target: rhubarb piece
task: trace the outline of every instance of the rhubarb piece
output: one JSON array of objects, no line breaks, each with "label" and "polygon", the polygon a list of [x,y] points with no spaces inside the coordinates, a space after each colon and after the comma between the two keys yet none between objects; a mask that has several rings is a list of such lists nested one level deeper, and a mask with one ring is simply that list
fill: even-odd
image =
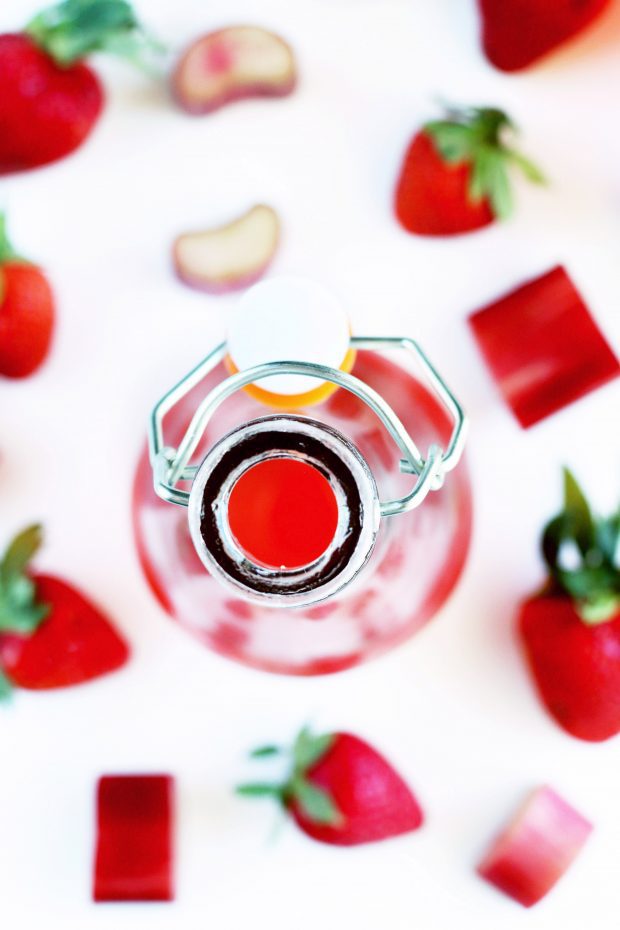
[{"label": "rhubarb piece", "polygon": [[567,870],[583,846],[593,828],[589,822],[548,786],[535,790],[512,822],[497,839],[477,869],[480,876],[525,907],[531,907],[543,898]]},{"label": "rhubarb piece", "polygon": [[97,839],[93,895],[94,901],[169,901],[173,899],[173,864],[174,778],[169,775],[110,775],[99,778],[97,790]]},{"label": "rhubarb piece", "polygon": [[527,428],[618,376],[620,367],[617,359],[595,323],[583,299],[563,267],[557,266],[545,274],[532,280],[470,316],[469,324],[485,360],[505,399],[522,427]]},{"label": "rhubarb piece", "polygon": [[232,101],[257,97],[279,97],[291,94],[296,82],[296,69],[294,55],[289,45],[276,34],[256,26],[236,26],[222,29],[200,37],[186,50],[177,65],[172,79],[173,93],[179,105],[188,112],[197,115],[209,113]]},{"label": "rhubarb piece", "polygon": [[278,245],[280,230],[279,218],[273,209],[265,205],[257,205],[241,216],[224,226],[203,231],[182,234],[176,240],[173,247],[173,260],[178,277],[190,286],[211,293],[224,293],[247,287],[258,280],[265,272],[274,257]]}]

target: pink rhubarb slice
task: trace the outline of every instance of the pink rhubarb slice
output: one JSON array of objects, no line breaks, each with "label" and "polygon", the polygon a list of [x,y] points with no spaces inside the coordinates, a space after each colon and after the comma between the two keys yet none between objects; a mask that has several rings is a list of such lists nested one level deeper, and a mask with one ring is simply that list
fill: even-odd
[{"label": "pink rhubarb slice", "polygon": [[477,871],[487,881],[524,906],[530,907],[542,899],[553,887],[569,867],[579,852],[593,829],[591,824],[552,789],[545,786],[534,791],[508,827],[499,836],[479,866]]},{"label": "pink rhubarb slice", "polygon": [[280,36],[256,26],[231,26],[199,37],[183,54],[177,65],[172,78],[172,90],[178,104],[188,112],[197,115],[210,113],[233,101],[261,97],[281,97],[292,93],[296,83],[296,64],[292,49]]}]

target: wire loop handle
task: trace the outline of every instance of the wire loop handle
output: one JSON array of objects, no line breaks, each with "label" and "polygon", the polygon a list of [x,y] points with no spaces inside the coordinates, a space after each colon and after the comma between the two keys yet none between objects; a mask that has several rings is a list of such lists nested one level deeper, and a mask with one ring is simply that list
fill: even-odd
[{"label": "wire loop handle", "polygon": [[404,473],[416,475],[417,479],[411,492],[402,498],[380,502],[381,516],[404,513],[418,506],[431,490],[438,490],[443,485],[445,474],[453,469],[460,459],[464,446],[467,422],[463,409],[417,342],[407,337],[352,337],[350,346],[355,349],[379,350],[400,349],[413,354],[439,398],[452,416],[454,427],[445,453],[438,445],[431,445],[425,459],[391,406],[372,388],[354,375],[326,366],[304,362],[284,361],[261,364],[229,376],[213,388],[199,405],[177,450],[164,444],[163,418],[179,401],[226,357],[227,343],[220,344],[195,368],[161,398],[154,408],[150,419],[149,448],[156,494],[165,501],[188,507],[190,493],[177,487],[179,481],[193,480],[199,466],[188,464],[217,408],[236,391],[252,383],[278,375],[304,375],[335,384],[347,390],[362,400],[378,417],[401,451],[400,471]]}]

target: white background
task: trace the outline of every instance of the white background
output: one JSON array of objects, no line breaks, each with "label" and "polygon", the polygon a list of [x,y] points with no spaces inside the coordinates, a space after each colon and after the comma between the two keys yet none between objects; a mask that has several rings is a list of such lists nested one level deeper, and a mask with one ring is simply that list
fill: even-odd
[{"label": "white background", "polygon": [[[546,717],[533,694],[513,634],[515,604],[543,578],[536,545],[540,526],[559,504],[561,463],[570,463],[601,509],[613,507],[618,496],[620,382],[609,386],[525,433],[518,428],[497,396],[463,323],[468,311],[558,261],[565,262],[611,342],[620,351],[618,88],[620,84],[620,7],[569,50],[522,76],[505,76],[490,69],[479,52],[474,0],[174,0],[142,0],[141,18],[175,49],[209,28],[245,21],[274,27],[296,46],[301,77],[298,91],[287,100],[241,103],[200,120],[175,111],[164,88],[117,63],[96,62],[109,90],[109,105],[91,140],[77,155],[47,169],[3,180],[0,191],[17,248],[46,266],[58,297],[59,323],[52,358],[39,375],[25,382],[0,384],[0,506],[3,542],[29,520],[43,519],[48,532],[40,566],[73,579],[109,610],[134,645],[134,660],[123,672],[81,689],[39,695],[22,692],[0,714],[0,925],[13,930],[109,928],[329,928],[451,930],[456,927],[617,930],[620,923],[620,757],[618,740],[592,746],[567,737]],[[170,271],[170,243],[180,230],[224,221],[259,200],[281,211],[285,236],[273,272],[309,273],[344,299],[358,333],[414,333],[454,384],[474,420],[468,452],[475,483],[475,535],[467,569],[452,599],[427,629],[399,651],[358,670],[323,679],[293,680],[249,671],[206,652],[165,617],[141,576],[132,542],[129,505],[132,476],[151,403],[221,337],[232,298],[207,298],[180,285]],[[243,752],[259,742],[288,739],[309,718],[320,727],[351,729],[381,747],[411,783],[428,815],[423,831],[383,844],[344,851],[314,844],[289,825],[271,842],[274,815],[269,805],[235,799],[230,785],[251,773]],[[547,190],[518,188],[519,212],[510,224],[451,241],[420,241],[401,232],[390,213],[391,192],[404,144],[438,99],[506,106],[523,128],[523,149],[541,163],[552,181]],[[90,903],[93,791],[99,773],[159,770],[176,774],[179,796],[177,903],[170,905],[96,906]],[[593,837],[565,881],[533,911],[525,911],[475,877],[474,867],[490,839],[530,789],[547,781],[597,824]],[[38,4],[27,0],[3,0],[0,28],[18,28]]]}]

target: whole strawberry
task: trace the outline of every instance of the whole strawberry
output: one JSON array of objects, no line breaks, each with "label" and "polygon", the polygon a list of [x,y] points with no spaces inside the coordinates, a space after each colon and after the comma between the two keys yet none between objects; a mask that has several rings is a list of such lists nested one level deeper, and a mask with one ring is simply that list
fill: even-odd
[{"label": "whole strawberry", "polygon": [[51,341],[55,318],[54,300],[50,285],[41,269],[17,256],[7,237],[5,216],[0,213],[0,375],[15,378],[25,377],[31,374],[40,366],[47,356]]},{"label": "whole strawberry", "polygon": [[104,615],[73,586],[53,576],[29,572],[29,562],[42,543],[40,526],[31,526],[18,535],[8,548],[0,565],[0,692],[7,694],[14,686],[35,690],[59,688],[83,683],[112,671],[125,664],[129,656],[128,646]]},{"label": "whole strawberry", "polygon": [[[423,814],[415,797],[404,781],[385,759],[367,743],[355,736],[347,733],[315,735],[305,728],[299,734],[290,753],[291,759],[290,772],[284,783],[260,782],[238,786],[238,793],[251,797],[267,796],[276,799],[292,816],[302,831],[316,840],[334,845],[350,846],[381,840],[416,830],[423,823]],[[286,750],[273,746],[265,746],[254,751],[251,756],[259,758],[286,754]]]},{"label": "whole strawberry", "polygon": [[563,511],[548,524],[543,535],[542,548],[550,573],[549,583],[542,592],[526,601],[521,607],[518,625],[527,660],[541,699],[560,726],[575,737],[590,741],[602,741],[620,733],[620,510],[607,519],[594,518],[582,492],[571,473],[565,470],[565,499]]},{"label": "whole strawberry", "polygon": [[135,59],[148,43],[127,0],[65,0],[37,15],[20,34],[0,34],[0,174],[17,172],[53,162],[73,152],[89,135],[103,108],[104,94],[98,77],[83,60],[89,53],[101,50]]},{"label": "whole strawberry", "polygon": [[497,68],[509,72],[524,69],[578,34],[593,22],[610,4],[609,0],[538,0],[478,0],[482,19],[482,42],[487,57]]},{"label": "whole strawberry", "polygon": [[397,219],[407,231],[426,236],[447,236],[471,232],[508,217],[514,208],[509,175],[511,168],[516,167],[532,182],[544,183],[543,176],[535,166],[511,146],[508,137],[515,133],[515,125],[502,110],[491,108],[473,108],[448,111],[446,119],[428,122],[413,138],[405,155],[395,193],[394,208]]}]

